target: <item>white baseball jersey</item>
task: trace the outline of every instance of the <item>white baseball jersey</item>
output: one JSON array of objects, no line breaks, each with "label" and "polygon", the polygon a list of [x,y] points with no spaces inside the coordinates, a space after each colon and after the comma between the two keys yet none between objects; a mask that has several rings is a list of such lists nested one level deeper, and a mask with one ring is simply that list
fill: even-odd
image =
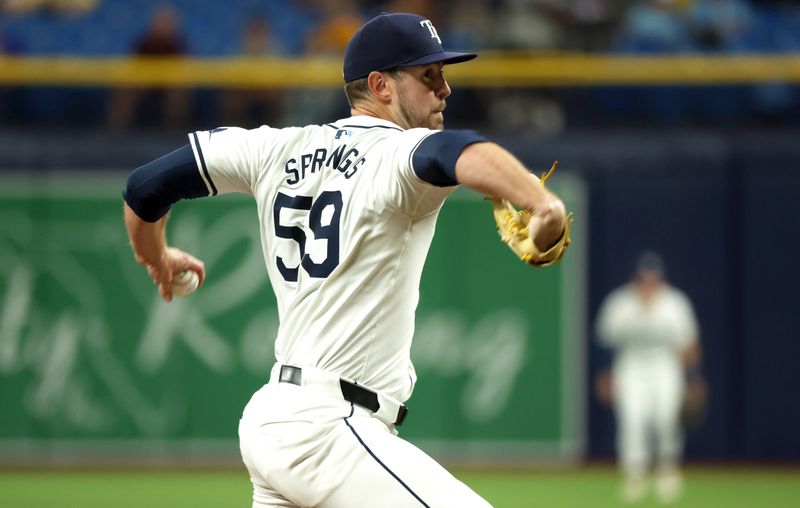
[{"label": "white baseball jersey", "polygon": [[325,125],[277,129],[264,126],[257,129],[223,128],[189,134],[197,164],[210,195],[237,192],[253,195],[256,200],[265,262],[276,298],[281,322],[274,350],[278,363],[320,368],[404,402],[410,397],[416,378],[410,358],[419,283],[440,207],[454,187],[438,187],[421,180],[413,170],[412,153],[421,140],[437,131],[422,129],[405,130],[388,121],[365,116],[356,116]]},{"label": "white baseball jersey", "polygon": [[645,305],[632,283],[611,291],[602,304],[598,316],[597,331],[602,343],[615,349],[617,353],[617,362],[630,362],[657,361],[674,362],[679,359],[677,354],[697,338],[697,322],[690,301],[683,292],[667,284],[656,292],[650,305]]}]

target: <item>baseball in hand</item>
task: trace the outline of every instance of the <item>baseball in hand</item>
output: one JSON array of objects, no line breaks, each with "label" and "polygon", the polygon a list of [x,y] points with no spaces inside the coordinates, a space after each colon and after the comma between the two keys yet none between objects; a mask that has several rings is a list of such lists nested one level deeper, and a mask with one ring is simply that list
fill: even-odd
[{"label": "baseball in hand", "polygon": [[199,284],[199,275],[194,270],[185,270],[181,272],[174,278],[172,286],[172,292],[174,296],[185,297],[189,295],[195,291]]}]

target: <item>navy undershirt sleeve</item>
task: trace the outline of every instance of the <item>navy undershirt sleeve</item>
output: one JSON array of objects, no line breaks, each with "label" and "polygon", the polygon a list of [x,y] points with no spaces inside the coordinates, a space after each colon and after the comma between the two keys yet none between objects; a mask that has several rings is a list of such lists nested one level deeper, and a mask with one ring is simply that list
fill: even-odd
[{"label": "navy undershirt sleeve", "polygon": [[123,198],[133,211],[143,220],[147,222],[155,222],[165,215],[170,209],[171,205],[181,199],[187,199],[208,196],[209,192],[199,172],[191,147],[188,144],[160,158],[138,168],[129,175],[126,187],[123,192]]},{"label": "navy undershirt sleeve", "polygon": [[433,185],[441,187],[453,186],[458,184],[455,173],[456,162],[464,148],[474,143],[488,141],[486,138],[470,130],[449,130],[435,133],[423,139],[417,146],[412,155],[412,164],[415,172],[419,178]]}]

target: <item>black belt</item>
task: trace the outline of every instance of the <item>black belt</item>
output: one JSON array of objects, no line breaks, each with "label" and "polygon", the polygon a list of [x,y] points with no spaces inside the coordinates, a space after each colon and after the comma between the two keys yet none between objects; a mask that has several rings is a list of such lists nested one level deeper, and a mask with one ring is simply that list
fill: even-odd
[{"label": "black belt", "polygon": [[[352,403],[363,407],[375,413],[380,409],[380,405],[377,394],[365,388],[341,379],[340,380],[340,386],[342,393],[344,399]],[[286,365],[282,365],[280,369],[279,382],[285,382],[297,385],[302,385],[302,368]],[[409,409],[404,405],[400,405],[394,425],[401,426],[406,417]]]}]

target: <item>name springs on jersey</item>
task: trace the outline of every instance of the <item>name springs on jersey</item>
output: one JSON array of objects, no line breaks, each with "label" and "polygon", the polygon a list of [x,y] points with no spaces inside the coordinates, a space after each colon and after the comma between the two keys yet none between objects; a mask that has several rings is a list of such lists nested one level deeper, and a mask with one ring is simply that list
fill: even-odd
[{"label": "name springs on jersey", "polygon": [[345,178],[349,179],[356,173],[366,160],[365,156],[359,157],[359,151],[354,147],[348,149],[347,145],[343,144],[329,152],[327,148],[318,148],[311,152],[304,153],[298,158],[291,158],[284,164],[284,171],[287,176],[285,183],[290,186],[298,183],[309,175],[314,174],[324,168],[335,169],[342,173]]}]

